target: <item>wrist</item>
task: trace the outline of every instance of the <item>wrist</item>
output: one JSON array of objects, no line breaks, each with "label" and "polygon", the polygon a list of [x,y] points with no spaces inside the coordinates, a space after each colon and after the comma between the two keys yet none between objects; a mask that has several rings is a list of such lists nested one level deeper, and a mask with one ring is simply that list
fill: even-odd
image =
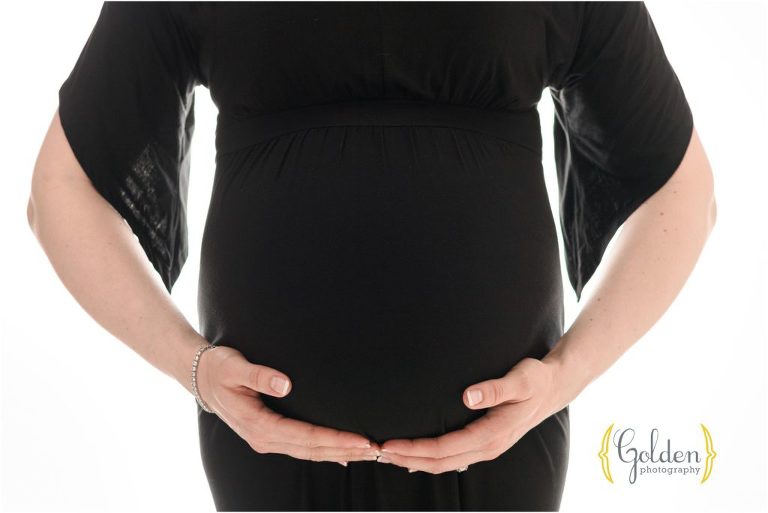
[{"label": "wrist", "polygon": [[[217,346],[206,343],[199,346],[195,354],[193,362],[191,375],[192,391],[200,407],[207,413],[216,413],[201,395],[201,382],[205,381],[202,377],[202,373],[199,366],[200,360],[203,354],[211,350],[215,350]],[[204,388],[208,389],[207,382]]]},{"label": "wrist", "polygon": [[206,339],[195,332],[180,336],[175,342],[173,364],[170,373],[189,393],[193,395],[191,378],[192,368],[196,353],[200,346],[209,343]]},{"label": "wrist", "polygon": [[565,334],[541,361],[549,368],[552,381],[552,391],[549,408],[551,413],[559,411],[572,402],[593,379],[589,362],[582,353],[574,349],[573,344]]}]

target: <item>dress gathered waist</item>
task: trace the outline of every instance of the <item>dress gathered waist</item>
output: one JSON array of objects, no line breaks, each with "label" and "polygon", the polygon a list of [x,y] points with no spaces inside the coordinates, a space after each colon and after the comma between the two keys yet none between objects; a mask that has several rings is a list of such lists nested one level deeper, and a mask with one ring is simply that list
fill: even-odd
[{"label": "dress gathered waist", "polygon": [[218,154],[227,153],[265,142],[275,137],[298,130],[323,127],[356,125],[361,126],[425,126],[459,128],[485,134],[526,148],[541,156],[542,143],[539,114],[535,107],[518,111],[500,111],[447,103],[414,100],[392,99],[372,99],[326,103],[242,117],[220,112],[217,121],[215,145]]}]

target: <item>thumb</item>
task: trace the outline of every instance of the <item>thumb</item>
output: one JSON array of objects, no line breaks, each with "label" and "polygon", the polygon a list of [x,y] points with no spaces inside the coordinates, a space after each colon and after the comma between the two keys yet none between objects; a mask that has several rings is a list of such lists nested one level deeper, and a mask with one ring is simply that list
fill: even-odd
[{"label": "thumb", "polygon": [[528,377],[524,372],[513,369],[504,376],[500,378],[487,380],[473,385],[467,388],[463,394],[463,398],[465,405],[472,409],[476,409],[492,407],[504,402],[525,400],[530,396],[530,383]]},{"label": "thumb", "polygon": [[244,368],[245,385],[258,392],[277,397],[282,397],[286,395],[291,388],[291,381],[286,375],[276,370],[266,366],[248,362]]}]

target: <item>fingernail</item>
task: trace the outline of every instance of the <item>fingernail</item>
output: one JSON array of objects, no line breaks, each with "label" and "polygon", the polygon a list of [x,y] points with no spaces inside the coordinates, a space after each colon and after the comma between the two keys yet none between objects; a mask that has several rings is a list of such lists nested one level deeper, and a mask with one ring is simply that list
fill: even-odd
[{"label": "fingernail", "polygon": [[386,456],[380,456],[377,461],[380,463],[391,463],[391,459]]},{"label": "fingernail", "polygon": [[347,462],[337,462],[340,464],[344,466],[345,467],[347,467]]},{"label": "fingernail", "polygon": [[392,454],[394,452],[388,449],[381,449],[381,452],[388,453]]},{"label": "fingernail", "polygon": [[481,390],[475,389],[471,389],[468,393],[469,406],[472,406],[482,401],[483,395]]},{"label": "fingernail", "polygon": [[283,396],[288,390],[289,382],[285,378],[277,376],[272,377],[270,385],[273,390]]}]

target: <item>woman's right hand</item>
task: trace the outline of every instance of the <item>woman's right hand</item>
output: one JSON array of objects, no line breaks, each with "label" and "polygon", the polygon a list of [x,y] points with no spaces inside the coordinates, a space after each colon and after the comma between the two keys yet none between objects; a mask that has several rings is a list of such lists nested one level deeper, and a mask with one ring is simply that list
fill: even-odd
[{"label": "woman's right hand", "polygon": [[[258,395],[265,394],[276,397],[284,397],[291,389],[290,381],[286,375],[272,368],[250,362],[237,350],[229,346],[219,345],[214,349],[206,351],[201,355],[196,372],[198,391],[204,402],[229,426],[259,454],[282,453],[296,458],[314,461],[335,461],[345,466],[348,461],[376,461],[379,447],[361,435],[309,423],[284,416],[266,407]],[[280,379],[284,379],[288,384],[283,394],[283,385]],[[364,446],[370,442],[370,449]]]}]

